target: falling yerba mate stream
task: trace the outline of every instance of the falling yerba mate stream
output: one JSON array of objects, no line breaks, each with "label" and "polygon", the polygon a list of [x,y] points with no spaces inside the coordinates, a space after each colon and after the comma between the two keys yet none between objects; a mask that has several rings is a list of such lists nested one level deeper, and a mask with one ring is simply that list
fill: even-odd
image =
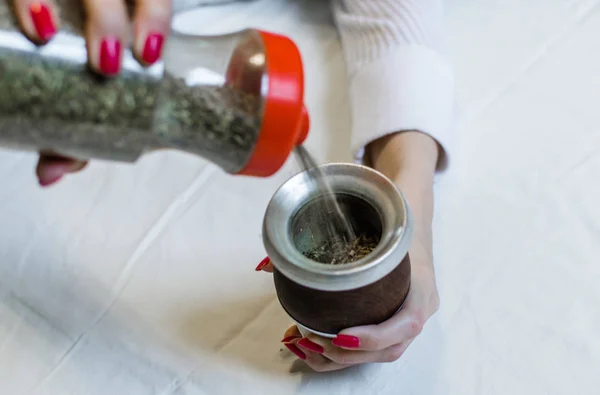
[{"label": "falling yerba mate stream", "polygon": [[354,262],[364,257],[374,250],[379,241],[373,236],[360,233],[356,234],[355,230],[344,214],[337,196],[333,192],[326,178],[304,146],[298,146],[296,150],[296,154],[302,167],[308,172],[312,182],[316,184],[316,189],[321,191],[322,198],[318,200],[320,216],[329,220],[325,222],[327,228],[323,230],[327,236],[321,244],[303,252],[306,257],[320,263],[339,265]]}]

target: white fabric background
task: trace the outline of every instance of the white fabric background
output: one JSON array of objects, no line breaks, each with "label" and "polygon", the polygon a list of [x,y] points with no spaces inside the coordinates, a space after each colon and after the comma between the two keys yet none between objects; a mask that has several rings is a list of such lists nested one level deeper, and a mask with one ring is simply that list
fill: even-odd
[{"label": "white fabric background", "polygon": [[[290,322],[276,302],[270,276],[252,271],[264,254],[260,236],[261,216],[274,189],[298,169],[292,160],[278,176],[264,180],[231,177],[196,158],[173,153],[151,154],[134,166],[94,163],[86,171],[42,192],[33,177],[34,155],[2,151],[0,155],[0,393],[48,395],[86,394],[173,395],[236,394],[415,394],[487,395],[502,394],[595,394],[600,386],[600,242],[600,189],[597,178],[600,171],[600,51],[600,9],[598,0],[492,0],[480,1],[456,0],[448,2],[449,44],[461,95],[460,137],[450,173],[439,180],[435,229],[435,253],[442,307],[400,362],[394,364],[366,366],[332,374],[311,374],[277,343]],[[321,161],[350,160],[348,107],[346,93],[342,54],[325,2],[262,0],[256,3],[204,10],[181,17],[178,23],[190,31],[215,32],[251,25],[288,34],[300,44],[306,62],[308,103],[315,125],[308,143]]]}]

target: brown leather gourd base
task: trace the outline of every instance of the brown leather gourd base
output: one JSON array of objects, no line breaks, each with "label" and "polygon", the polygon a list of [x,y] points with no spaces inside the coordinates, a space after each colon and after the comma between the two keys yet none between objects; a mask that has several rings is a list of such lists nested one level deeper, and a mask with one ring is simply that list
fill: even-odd
[{"label": "brown leather gourd base", "polygon": [[274,273],[274,281],[278,297],[282,306],[293,319],[307,328],[320,332],[330,334],[336,334],[344,329],[363,325],[378,324],[392,317],[402,305],[409,291],[411,274],[410,260],[408,253],[401,263],[385,277],[371,284],[361,288],[345,291],[334,292],[311,289],[293,282],[275,269]]}]

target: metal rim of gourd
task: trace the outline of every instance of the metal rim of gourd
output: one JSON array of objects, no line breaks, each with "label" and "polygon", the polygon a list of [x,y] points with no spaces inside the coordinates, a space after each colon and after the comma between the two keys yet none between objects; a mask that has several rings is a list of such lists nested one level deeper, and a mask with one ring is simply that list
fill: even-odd
[{"label": "metal rim of gourd", "polygon": [[319,167],[331,185],[333,192],[352,195],[362,199],[376,210],[380,217],[382,225],[381,238],[376,248],[368,255],[354,262],[342,265],[334,265],[319,263],[306,258],[297,248],[290,230],[293,218],[300,208],[319,195],[306,170],[289,179],[276,191],[268,205],[263,224],[263,240],[266,251],[276,269],[282,274],[298,284],[314,289],[326,291],[342,291],[360,288],[380,280],[396,268],[402,261],[408,252],[413,232],[413,220],[406,199],[390,180],[379,172],[365,166],[346,163],[332,163]]}]

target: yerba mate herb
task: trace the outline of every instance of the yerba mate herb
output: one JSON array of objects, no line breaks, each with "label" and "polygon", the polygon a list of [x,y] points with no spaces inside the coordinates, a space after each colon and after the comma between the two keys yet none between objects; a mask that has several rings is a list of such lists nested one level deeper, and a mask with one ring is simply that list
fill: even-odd
[{"label": "yerba mate herb", "polygon": [[149,149],[175,148],[203,156],[230,172],[236,172],[244,166],[252,152],[260,127],[260,99],[228,87],[205,86],[201,87],[188,87],[183,80],[165,74],[161,81],[125,71],[117,78],[106,79],[89,72],[84,66],[19,52],[0,49],[0,142],[17,147],[40,149],[87,158],[134,160]]},{"label": "yerba mate herb", "polygon": [[94,157],[108,159],[135,160],[148,146],[152,147],[158,145],[151,133],[153,118],[159,86],[158,81],[150,84],[133,75],[125,75],[121,78],[105,80],[87,71],[84,65],[75,65],[55,59],[47,59],[17,51],[0,49],[0,142],[18,148],[47,150],[67,154],[71,153],[83,158]]},{"label": "yerba mate herb", "polygon": [[217,164],[230,173],[238,172],[249,160],[260,131],[261,121],[260,116],[262,103],[260,98],[237,90],[228,86],[216,87],[190,88],[180,79],[173,78],[167,75],[163,82],[162,92],[165,93],[159,99],[159,109],[157,113],[156,132],[171,147],[197,154]]},{"label": "yerba mate herb", "polygon": [[336,265],[347,264],[358,260],[366,256],[374,250],[378,244],[378,240],[373,237],[369,237],[365,235],[360,235],[352,241],[348,242],[340,238],[335,238],[334,240],[328,241],[302,254],[312,260],[321,263]]},{"label": "yerba mate herb", "polygon": [[[201,85],[189,87],[184,80],[165,73],[161,76],[142,69],[124,67],[120,75],[112,78],[100,77],[88,69],[85,60],[56,50],[50,54],[28,49],[7,39],[0,44],[0,146],[20,149],[46,151],[84,159],[94,158],[127,161],[133,161],[150,149],[173,148],[202,156],[233,174],[243,168],[252,154],[261,127],[262,97],[247,94],[228,86]],[[80,1],[58,0],[62,15],[61,31],[76,33],[81,31],[83,16]],[[0,7],[0,38],[8,38],[18,30],[5,1]],[[84,45],[81,39],[78,50],[83,51]]]},{"label": "yerba mate herb", "polygon": [[296,147],[295,152],[300,164],[307,173],[315,187],[316,190],[320,190],[322,195],[320,213],[320,218],[328,218],[325,231],[328,232],[328,239],[335,239],[339,238],[347,242],[351,242],[356,239],[356,235],[351,223],[346,218],[338,201],[338,197],[334,193],[326,178],[313,157],[303,145]]}]

